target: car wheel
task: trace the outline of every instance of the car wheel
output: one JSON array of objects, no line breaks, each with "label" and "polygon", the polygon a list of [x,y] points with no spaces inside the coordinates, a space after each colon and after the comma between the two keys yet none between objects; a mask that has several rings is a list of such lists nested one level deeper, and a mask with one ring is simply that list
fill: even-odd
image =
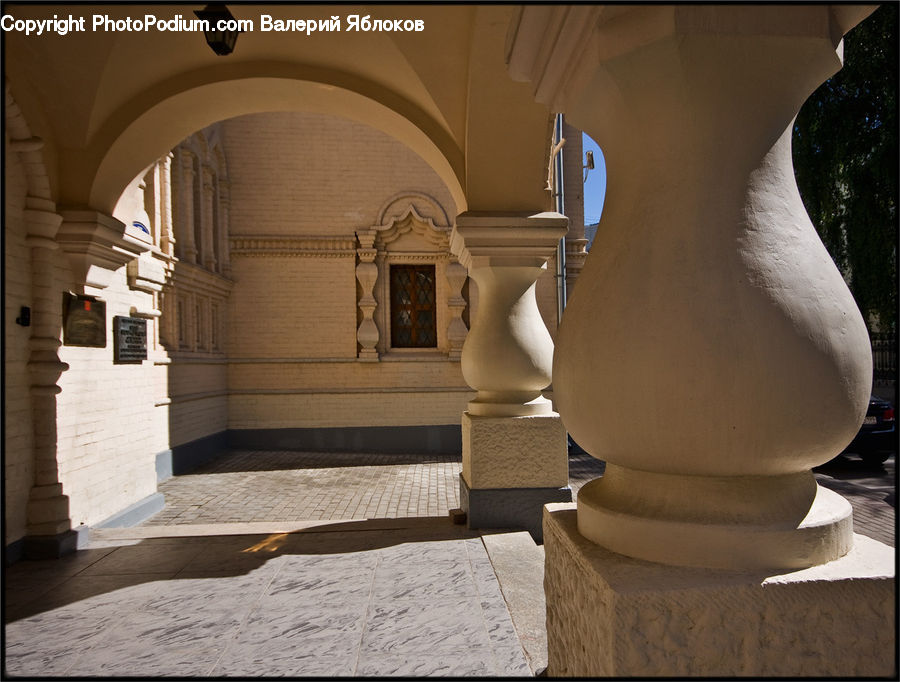
[{"label": "car wheel", "polygon": [[882,464],[889,458],[889,453],[866,453],[864,454],[860,454],[861,459],[866,465],[873,466],[877,466]]}]

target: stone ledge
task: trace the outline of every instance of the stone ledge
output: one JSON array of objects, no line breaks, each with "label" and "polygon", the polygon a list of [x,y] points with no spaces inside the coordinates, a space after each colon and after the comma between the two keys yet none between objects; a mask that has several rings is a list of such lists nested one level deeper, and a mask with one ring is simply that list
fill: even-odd
[{"label": "stone ledge", "polygon": [[116,528],[136,526],[164,509],[165,505],[165,498],[163,494],[157,492],[146,497],[120,511],[97,524],[94,528]]},{"label": "stone ledge", "polygon": [[544,524],[549,676],[838,676],[895,676],[895,597],[893,548],[856,534],[852,551],[841,559],[802,570],[774,574],[758,571],[733,571],[669,566],[630,558],[610,552],[578,535],[574,504],[546,506]]}]

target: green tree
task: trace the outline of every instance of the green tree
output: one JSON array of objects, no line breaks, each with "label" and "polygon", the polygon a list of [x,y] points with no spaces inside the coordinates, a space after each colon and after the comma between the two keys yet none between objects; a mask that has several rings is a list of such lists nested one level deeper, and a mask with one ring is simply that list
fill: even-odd
[{"label": "green tree", "polygon": [[898,4],[888,4],[881,7],[846,35],[844,43],[844,67],[813,93],[801,109],[793,129],[793,155],[796,179],[806,208],[826,247],[845,278],[868,326],[874,320],[883,331],[896,329],[896,294],[898,159],[897,119],[898,52]]}]

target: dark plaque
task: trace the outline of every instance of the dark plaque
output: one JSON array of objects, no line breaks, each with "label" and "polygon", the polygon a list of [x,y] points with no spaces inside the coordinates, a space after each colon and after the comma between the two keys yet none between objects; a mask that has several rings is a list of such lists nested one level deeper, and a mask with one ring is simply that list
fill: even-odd
[{"label": "dark plaque", "polygon": [[106,325],[105,302],[90,296],[63,293],[63,310],[64,344],[72,346],[97,347],[106,347]]},{"label": "dark plaque", "polygon": [[114,364],[138,364],[147,358],[147,327],[145,319],[123,316],[115,316],[113,320],[114,324]]}]

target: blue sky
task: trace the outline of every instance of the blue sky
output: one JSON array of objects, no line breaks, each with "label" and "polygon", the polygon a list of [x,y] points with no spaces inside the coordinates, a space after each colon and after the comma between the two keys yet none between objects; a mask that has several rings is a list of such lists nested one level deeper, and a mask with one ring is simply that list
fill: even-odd
[{"label": "blue sky", "polygon": [[605,197],[606,183],[606,170],[603,155],[598,145],[587,134],[583,134],[583,151],[592,150],[594,155],[595,168],[589,172],[584,187],[584,212],[585,226],[597,223],[600,218]]}]

